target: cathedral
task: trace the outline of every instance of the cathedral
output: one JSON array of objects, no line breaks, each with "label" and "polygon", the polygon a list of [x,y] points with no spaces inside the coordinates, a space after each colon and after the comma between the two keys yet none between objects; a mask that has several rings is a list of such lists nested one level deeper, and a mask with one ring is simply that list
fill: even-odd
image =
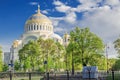
[{"label": "cathedral", "polygon": [[[63,45],[66,45],[67,44],[69,39],[69,35],[67,33],[62,37],[55,33],[54,32],[54,28],[51,21],[47,16],[43,15],[40,11],[40,7],[38,4],[38,8],[36,13],[29,17],[27,21],[25,23],[24,29],[24,33],[22,35],[19,40],[15,40],[12,45],[10,51],[10,58],[9,58],[10,60],[6,62],[8,62],[18,60],[18,52],[24,45],[28,43],[28,41],[32,40],[36,40],[40,37],[42,37],[44,39],[48,39],[48,38],[52,39],[57,42],[59,42]],[[6,58],[6,55],[4,55],[4,58]]]}]

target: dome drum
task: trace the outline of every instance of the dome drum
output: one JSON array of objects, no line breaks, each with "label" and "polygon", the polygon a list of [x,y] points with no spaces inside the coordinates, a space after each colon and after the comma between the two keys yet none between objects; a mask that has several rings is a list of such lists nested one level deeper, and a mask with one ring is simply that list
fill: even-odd
[{"label": "dome drum", "polygon": [[26,25],[25,28],[25,32],[38,31],[44,31],[53,32],[53,26],[52,25],[40,24],[42,25],[38,24],[28,24],[30,25]]}]

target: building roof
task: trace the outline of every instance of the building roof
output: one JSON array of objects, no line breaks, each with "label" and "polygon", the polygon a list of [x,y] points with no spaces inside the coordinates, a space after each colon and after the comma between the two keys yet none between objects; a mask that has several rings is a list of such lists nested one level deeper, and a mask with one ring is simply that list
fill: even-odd
[{"label": "building roof", "polygon": [[26,24],[39,23],[37,24],[42,23],[53,23],[47,18],[48,17],[44,15],[40,12],[40,8],[38,4],[38,9],[36,13],[29,17],[29,18],[26,22]]}]

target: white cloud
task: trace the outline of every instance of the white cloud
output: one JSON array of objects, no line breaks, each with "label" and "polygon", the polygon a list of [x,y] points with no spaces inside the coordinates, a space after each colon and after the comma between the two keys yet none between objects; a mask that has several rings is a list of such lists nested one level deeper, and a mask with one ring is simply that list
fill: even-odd
[{"label": "white cloud", "polygon": [[98,3],[99,3],[103,0],[78,0],[80,3],[81,4],[77,6],[76,11],[77,12],[79,12],[88,11],[97,7],[98,7]]},{"label": "white cloud", "polygon": [[[53,3],[56,7],[55,8],[58,12],[62,12],[66,14],[65,15],[62,19],[56,21],[58,22],[57,23],[59,23],[59,21],[62,21],[60,20],[65,21],[66,21],[66,22],[74,24],[76,20],[76,13],[75,12],[76,8],[71,8],[73,7],[68,6],[60,1],[54,1]],[[57,26],[57,25],[56,24],[56,26]]]},{"label": "white cloud", "polygon": [[69,6],[67,6],[63,3],[59,1],[55,1],[52,3],[56,6],[55,9],[60,12],[64,12],[64,13],[70,10],[72,8]]},{"label": "white cloud", "polygon": [[40,3],[36,2],[31,2],[28,4],[33,5],[38,5]]},{"label": "white cloud", "polygon": [[105,4],[113,6],[120,5],[120,1],[118,0],[105,0]]},{"label": "white cloud", "polygon": [[57,11],[62,12],[66,12],[70,10],[71,8],[71,7],[64,5],[60,5],[62,6],[57,6],[56,9]]},{"label": "white cloud", "polygon": [[56,32],[60,32],[64,31],[64,29],[59,27],[57,27],[53,30]]},{"label": "white cloud", "polygon": [[111,58],[115,58],[119,55],[115,53],[117,53],[115,49],[114,48],[113,42],[110,42],[106,44],[106,46],[105,53],[106,57]]},{"label": "white cloud", "polygon": [[47,14],[48,14],[48,11],[47,10],[43,10],[42,13]]},{"label": "white cloud", "polygon": [[58,18],[54,17],[49,17],[49,20],[50,18],[53,24],[53,26],[58,26],[59,22],[64,19],[62,18],[64,17],[56,17]]},{"label": "white cloud", "polygon": [[63,3],[59,1],[56,1],[54,0],[53,4],[57,6],[59,6],[63,5]]},{"label": "white cloud", "polygon": [[[69,24],[77,22],[75,23],[82,26],[90,26],[91,30],[98,34],[99,35],[105,40],[108,41],[108,40],[114,38],[112,37],[117,37],[120,32],[119,33],[120,27],[119,29],[120,22],[119,24],[120,18],[119,19],[120,15],[120,6],[115,7],[115,9],[112,5],[113,8],[111,10],[111,6],[106,5],[108,2],[109,1],[109,3],[112,3],[113,1],[114,4],[118,2],[118,0],[111,0],[106,0],[104,5],[99,7],[98,4],[98,3],[102,3],[101,1],[103,0],[78,0],[81,4],[76,7],[77,8],[72,8],[71,6],[67,6],[61,2],[59,1],[54,1],[54,3],[56,6],[56,10],[60,12],[63,12],[67,15],[62,18],[62,19],[57,21],[57,23],[60,23],[58,22],[62,20],[68,22]],[[86,11],[88,12],[85,12],[82,18],[82,20],[75,20],[77,19],[76,12],[83,12]],[[60,7],[62,6],[64,5],[65,8],[63,9]],[[59,24],[55,25],[57,26]],[[105,31],[108,30],[110,31]]]},{"label": "white cloud", "polygon": [[102,7],[101,7],[91,12],[89,12],[85,14],[84,15],[83,19],[81,20],[80,21],[83,26],[90,26],[90,27],[94,32],[98,34],[105,40],[107,40],[111,39],[113,40],[116,36],[117,38],[118,34],[120,34],[119,30],[120,32],[120,26],[119,28],[120,24],[119,22],[120,20],[120,13],[119,15],[120,11],[117,11],[109,8],[109,6],[104,6]]},{"label": "white cloud", "polygon": [[74,24],[76,20],[76,16],[75,12],[68,12],[68,15],[67,13],[65,18],[64,16],[64,21],[65,21],[69,23]]},{"label": "white cloud", "polygon": [[85,4],[89,4],[98,3],[102,1],[103,0],[78,0],[80,3]]}]

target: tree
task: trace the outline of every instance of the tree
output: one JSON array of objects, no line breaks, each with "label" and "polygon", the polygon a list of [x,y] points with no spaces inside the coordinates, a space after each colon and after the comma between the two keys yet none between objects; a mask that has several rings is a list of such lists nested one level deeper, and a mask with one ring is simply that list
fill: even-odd
[{"label": "tree", "polygon": [[[75,46],[76,44],[73,39],[75,38],[71,37],[70,42],[67,47],[66,49],[67,53],[67,54],[69,57],[69,62],[72,66],[72,75],[74,75],[74,68],[75,58],[77,58],[76,54],[76,50],[77,51]],[[71,59],[71,64],[70,62]]]},{"label": "tree", "polygon": [[43,46],[44,52],[44,57],[45,55],[44,59],[45,57],[45,61],[47,61],[46,67],[46,71],[49,71],[50,67],[50,62],[51,56],[52,58],[55,54],[57,50],[57,47],[55,43],[52,39],[46,39],[44,42],[44,48]]},{"label": "tree", "polygon": [[5,71],[9,70],[9,68],[7,64],[5,64],[4,63],[3,68],[4,73]]},{"label": "tree", "polygon": [[73,44],[74,48],[73,46],[72,49],[70,49],[73,56],[76,55],[76,60],[74,61],[79,62],[81,62],[83,66],[91,65],[91,64],[90,60],[91,61],[93,57],[92,55],[97,54],[98,54],[102,53],[104,46],[104,45],[101,39],[95,34],[91,32],[90,32],[89,28],[79,29],[81,28],[77,27],[72,31],[70,33],[70,40],[71,38],[69,45],[72,44]]},{"label": "tree", "polygon": [[120,59],[116,59],[115,61],[115,59],[111,59],[110,62],[112,65],[110,65],[111,69],[118,71],[120,70]]},{"label": "tree", "polygon": [[58,68],[59,70],[60,66],[60,62],[59,64],[60,60],[60,59],[64,59],[63,56],[64,58],[64,54],[65,50],[63,46],[64,45],[62,45],[58,42],[53,41],[52,39],[48,39],[44,40],[41,38],[40,37],[37,41],[41,48],[42,48],[42,52],[41,57],[42,55],[42,61],[44,62],[48,62],[44,64],[44,69],[46,69],[46,71],[47,71],[54,67],[54,69],[57,69]]},{"label": "tree", "polygon": [[64,58],[65,54],[65,49],[63,45],[62,45],[58,42],[55,43],[56,47],[56,52],[53,57],[53,59],[56,64],[56,67],[58,64],[58,69],[61,70],[59,69],[64,67],[60,65],[64,64],[63,63]]},{"label": "tree", "polygon": [[14,68],[16,71],[20,70],[20,65],[19,61],[16,60],[14,64]]},{"label": "tree", "polygon": [[37,39],[39,40],[33,41],[28,42],[28,44],[25,44],[22,49],[19,50],[19,59],[20,63],[22,66],[22,67],[24,70],[25,71],[32,69],[33,71],[36,70],[40,70],[44,71],[46,68],[46,71],[49,71],[51,68],[56,67],[56,69],[60,69],[59,65],[60,59],[64,57],[64,55],[63,57],[65,51],[64,50],[63,44],[62,46],[60,43],[56,42],[51,39],[47,39],[45,40],[41,38]]},{"label": "tree", "polygon": [[3,66],[2,55],[2,51],[0,46],[0,71],[2,71]]},{"label": "tree", "polygon": [[29,41],[28,44],[24,45],[24,47],[23,48],[19,50],[19,59],[22,66],[23,64],[24,71],[26,71],[28,69],[32,68],[32,71],[34,71],[36,66],[37,66],[38,62],[40,59],[39,57],[41,53],[41,49],[39,45],[39,43],[38,45],[36,41]]},{"label": "tree", "polygon": [[113,42],[114,46],[114,47],[116,50],[118,54],[118,57],[120,57],[120,38],[117,39]]}]

